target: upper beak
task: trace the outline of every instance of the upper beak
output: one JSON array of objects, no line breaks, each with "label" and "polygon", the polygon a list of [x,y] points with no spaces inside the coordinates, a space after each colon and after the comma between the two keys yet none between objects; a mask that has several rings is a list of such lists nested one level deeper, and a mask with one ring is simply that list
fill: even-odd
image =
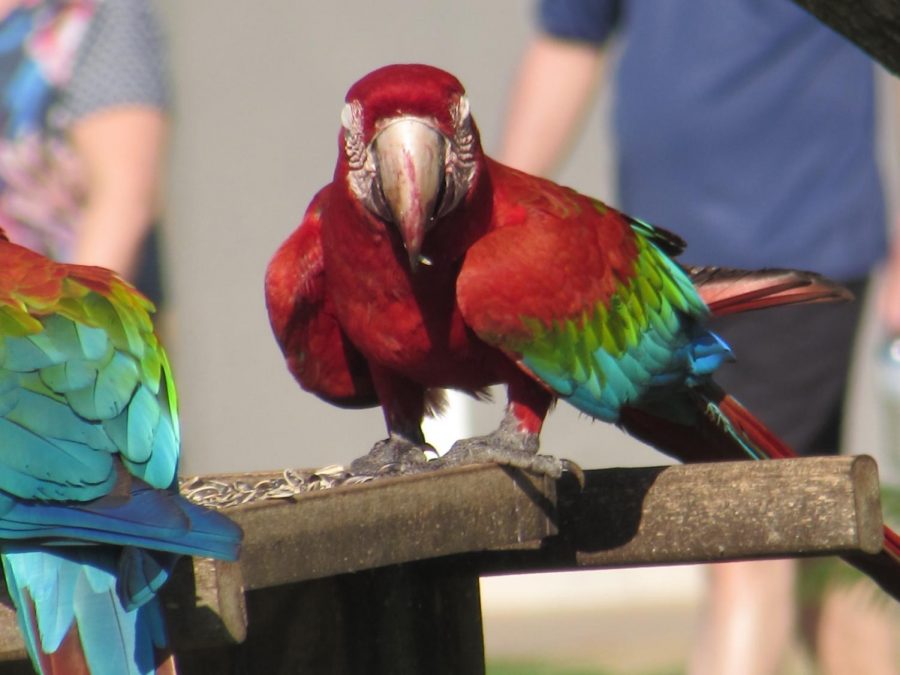
[{"label": "upper beak", "polygon": [[411,118],[402,118],[392,122],[376,135],[373,144],[379,182],[385,199],[394,221],[398,227],[408,254],[411,268],[415,269],[420,261],[420,253],[425,234],[432,225],[444,178],[444,148],[445,140],[442,134],[423,121]]}]

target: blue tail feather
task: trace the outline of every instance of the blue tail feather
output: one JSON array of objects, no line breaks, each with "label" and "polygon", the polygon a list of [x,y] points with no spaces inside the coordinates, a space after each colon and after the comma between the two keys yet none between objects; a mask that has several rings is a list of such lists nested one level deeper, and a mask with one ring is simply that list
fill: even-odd
[{"label": "blue tail feather", "polygon": [[18,611],[18,616],[30,657],[38,672],[42,672],[40,663],[59,650],[65,639],[75,633],[82,653],[92,675],[149,675],[156,672],[158,655],[167,649],[167,644],[159,601],[155,597],[138,608],[129,609],[124,606],[116,589],[119,551],[109,547],[83,547],[51,551],[37,551],[7,545],[1,555],[10,593]]}]

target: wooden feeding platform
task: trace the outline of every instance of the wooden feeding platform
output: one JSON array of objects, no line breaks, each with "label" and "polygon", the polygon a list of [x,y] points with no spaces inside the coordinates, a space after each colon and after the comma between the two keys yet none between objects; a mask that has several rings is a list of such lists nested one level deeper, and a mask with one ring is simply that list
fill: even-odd
[{"label": "wooden feeding platform", "polygon": [[[870,457],[859,456],[586,471],[583,487],[569,474],[558,481],[495,465],[481,465],[312,490],[335,480],[315,480],[292,491],[297,472],[218,476],[189,483],[197,495],[226,485],[243,503],[224,510],[245,529],[245,543],[238,563],[183,559],[164,595],[182,673],[314,673],[343,674],[484,673],[484,660],[478,579],[482,575],[689,563],[759,558],[877,552],[881,548],[882,526],[876,463]],[[28,672],[13,613],[7,604],[0,615],[0,659],[21,661],[0,666],[0,673]]]}]

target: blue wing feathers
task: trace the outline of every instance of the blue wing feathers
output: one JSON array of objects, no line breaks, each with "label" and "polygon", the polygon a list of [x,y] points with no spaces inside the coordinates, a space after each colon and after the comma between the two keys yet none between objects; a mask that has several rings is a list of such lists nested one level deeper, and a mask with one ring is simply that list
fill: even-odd
[{"label": "blue wing feathers", "polygon": [[5,415],[7,420],[35,433],[40,434],[52,439],[58,439],[80,443],[87,449],[109,453],[115,452],[116,448],[100,425],[86,424],[84,419],[76,414],[71,407],[59,399],[33,391],[23,389],[19,393],[17,405]]},{"label": "blue wing feathers", "polygon": [[4,392],[0,390],[0,417],[4,416],[9,412],[14,409],[18,402],[20,393],[18,389],[13,389]]},{"label": "blue wing feathers", "polygon": [[118,315],[111,302],[99,294],[93,293],[84,297],[81,304],[92,326],[102,327],[108,338],[117,349],[127,349],[128,342],[125,332]]},{"label": "blue wing feathers", "polygon": [[108,362],[99,368],[96,379],[90,386],[72,391],[67,394],[67,399],[74,411],[87,420],[101,420],[110,419],[121,413],[128,404],[139,382],[139,373],[138,366],[133,357],[116,351]]},{"label": "blue wing feathers", "polygon": [[3,368],[17,372],[24,372],[46,367],[60,363],[64,360],[64,356],[59,352],[50,353],[37,344],[29,337],[7,337]]},{"label": "blue wing feathers", "polygon": [[733,360],[733,353],[726,343],[714,333],[708,331],[704,331],[692,341],[689,351],[689,375],[686,379],[688,384],[701,381],[705,377],[712,375],[725,361]]},{"label": "blue wing feathers", "polygon": [[0,539],[43,539],[55,542],[62,540],[80,540],[127,546],[136,546],[182,554],[236,559],[240,529],[223,515],[196,506],[180,495],[150,488],[139,484],[129,497],[108,497],[79,505],[38,502],[18,502],[0,518]]},{"label": "blue wing feathers", "polygon": [[43,383],[52,390],[61,394],[67,394],[76,390],[92,387],[97,378],[98,372],[98,367],[95,362],[79,359],[73,359],[66,362],[47,367],[40,370],[40,376]]},{"label": "blue wing feathers", "polygon": [[22,498],[70,500],[101,497],[112,488],[115,479],[112,458],[108,453],[91,450],[74,455],[63,448],[61,443],[56,443],[6,419],[0,418],[0,440],[3,460],[0,464],[0,487],[10,493]]},{"label": "blue wing feathers", "polygon": [[[160,425],[167,424],[171,429],[171,419],[163,419],[161,408],[157,399],[147,388],[142,386],[138,389],[127,410],[124,414],[127,415],[126,434],[126,441],[122,446],[124,455],[128,461],[135,463],[147,463],[153,456],[154,440],[158,434],[167,434],[165,430],[161,429]],[[174,443],[174,437],[163,442]]]},{"label": "blue wing feathers", "polygon": [[172,420],[165,415],[161,415],[156,431],[149,461],[145,462],[132,461],[130,457],[126,456],[122,459],[124,463],[134,475],[153,485],[161,486],[171,482],[174,478],[177,467],[177,458],[166,450],[173,445],[177,446],[178,441]]}]

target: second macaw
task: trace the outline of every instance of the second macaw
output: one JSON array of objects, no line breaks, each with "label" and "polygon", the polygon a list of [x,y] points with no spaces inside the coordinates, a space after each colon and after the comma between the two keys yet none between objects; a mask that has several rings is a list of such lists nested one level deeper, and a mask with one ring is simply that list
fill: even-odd
[{"label": "second macaw", "polygon": [[[592,417],[613,423],[682,461],[790,456],[794,453],[712,381],[713,372],[732,355],[724,341],[704,327],[709,317],[775,305],[847,298],[843,288],[813,274],[781,270],[746,272],[714,268],[686,268],[674,261],[685,245],[678,237],[557,184],[511,169],[485,156],[462,84],[449,73],[425,65],[394,65],[370,73],[350,88],[341,117],[338,159],[333,180],[314,197],[299,228],[280,247],[267,270],[266,295],[272,327],[293,375],[304,388],[339,406],[382,406],[390,436],[350,466],[352,471],[419,470],[425,463],[422,417],[439,403],[436,388],[454,388],[477,395],[491,384],[506,383],[509,401],[500,427],[488,436],[459,440],[439,464],[494,461],[558,475],[563,464],[538,452],[540,427],[553,402],[561,398]],[[860,563],[887,589],[900,597],[900,538],[886,529],[884,553]]]},{"label": "second macaw", "polygon": [[176,672],[157,594],[180,554],[236,559],[241,538],[240,528],[224,516],[195,505],[177,493],[177,475],[180,441],[175,389],[167,357],[152,328],[150,302],[111,272],[101,268],[59,264],[7,240],[0,229],[0,560],[32,663],[41,675],[146,675]]}]

